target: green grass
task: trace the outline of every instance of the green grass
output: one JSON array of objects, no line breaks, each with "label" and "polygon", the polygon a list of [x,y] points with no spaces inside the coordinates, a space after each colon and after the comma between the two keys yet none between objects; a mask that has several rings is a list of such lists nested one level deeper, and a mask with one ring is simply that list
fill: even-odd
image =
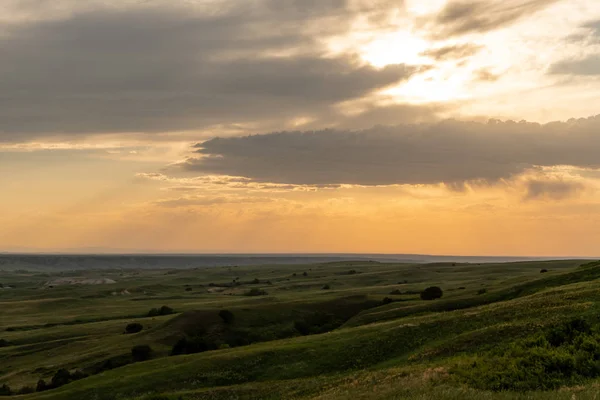
[{"label": "green grass", "polygon": [[[50,391],[22,396],[26,399],[62,399],[93,398],[99,400],[163,398],[180,399],[354,398],[525,399],[593,399],[596,375],[590,374],[571,379],[556,376],[551,385],[533,384],[526,386],[502,386],[514,391],[496,393],[490,371],[509,371],[510,360],[520,354],[529,361],[528,345],[541,331],[549,331],[576,318],[583,318],[593,326],[600,325],[600,264],[567,261],[496,264],[442,264],[418,265],[363,262],[284,266],[203,268],[195,270],[79,271],[75,274],[116,279],[116,285],[43,287],[53,276],[8,272],[0,273],[0,281],[19,282],[16,289],[0,292],[0,338],[8,341],[10,346],[0,348],[0,384],[6,383],[15,389],[50,377],[58,368],[85,369],[115,356],[127,357],[133,345],[148,344],[154,349],[154,359],[103,372]],[[171,346],[182,336],[199,337],[220,344],[243,335],[250,345],[175,357],[168,356]],[[432,285],[441,286],[445,294],[441,300],[421,301],[417,292]],[[326,321],[306,337],[294,327],[297,321],[313,321],[326,315]],[[177,315],[142,318],[151,308],[164,305],[175,308]],[[139,321],[144,327],[142,333],[123,335],[126,324]],[[217,314],[226,308],[236,316],[233,323],[225,324]],[[580,348],[571,343],[569,348],[553,350],[552,356],[565,351],[575,357]],[[254,287],[267,291],[267,296],[248,297],[243,294]],[[387,305],[380,305],[385,296],[397,301]],[[238,276],[241,286],[229,285]],[[389,295],[397,289],[403,294]],[[476,294],[484,287],[486,294]]]}]

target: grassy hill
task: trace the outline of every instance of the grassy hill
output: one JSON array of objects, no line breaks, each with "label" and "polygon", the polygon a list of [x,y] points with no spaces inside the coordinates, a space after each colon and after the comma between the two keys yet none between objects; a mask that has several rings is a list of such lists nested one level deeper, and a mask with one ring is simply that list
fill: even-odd
[{"label": "grassy hill", "polygon": [[[457,399],[482,398],[595,399],[600,368],[600,314],[598,310],[600,263],[570,260],[497,264],[392,264],[363,261],[319,264],[200,268],[189,270],[100,270],[44,274],[24,271],[0,273],[0,282],[15,288],[0,291],[0,337],[7,344],[0,348],[0,385],[6,383],[15,391],[24,386],[35,386],[39,378],[49,382],[58,369],[80,370],[89,376],[53,389],[25,395],[22,399],[274,399],[415,398]],[[79,276],[114,279],[116,284],[47,286],[54,277]],[[152,347],[151,360],[135,363],[130,348],[143,344]],[[431,301],[420,300],[419,293],[432,284],[444,289],[443,298]],[[197,354],[170,355],[182,339]],[[175,310],[173,315],[148,316],[149,310],[166,305]],[[139,322],[144,330],[134,334],[124,334],[127,323]],[[218,312],[229,309],[234,319],[225,322]],[[250,296],[252,289],[261,295]]]}]

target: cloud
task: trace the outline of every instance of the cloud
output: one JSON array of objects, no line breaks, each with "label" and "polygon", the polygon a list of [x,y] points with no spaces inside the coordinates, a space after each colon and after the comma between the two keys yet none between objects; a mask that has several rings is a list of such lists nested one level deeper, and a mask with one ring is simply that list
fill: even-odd
[{"label": "cloud", "polygon": [[559,0],[471,0],[469,1],[450,1],[429,23],[430,27],[436,38],[444,38],[469,34],[479,34],[505,27],[510,25],[525,17],[534,14]]},{"label": "cloud", "polygon": [[585,58],[578,60],[565,60],[557,63],[551,66],[549,73],[553,74],[568,75],[593,76],[600,75],[600,54],[596,55],[591,55]]},{"label": "cloud", "polygon": [[479,52],[483,47],[479,45],[468,43],[467,44],[453,45],[437,48],[431,49],[426,51],[421,55],[432,58],[437,61],[442,61],[462,59],[472,56]]},{"label": "cloud", "polygon": [[525,199],[528,200],[549,199],[554,200],[563,200],[574,196],[580,193],[584,188],[583,184],[579,182],[571,182],[559,180],[530,180],[526,182],[526,190]]},{"label": "cloud", "polygon": [[393,2],[380,0],[376,2],[335,0],[326,1],[266,0],[245,3],[229,0],[221,0],[202,7],[187,7],[164,2],[118,7],[84,7],[48,20],[30,19],[5,27],[0,38],[0,141],[52,135],[116,132],[158,132],[203,129],[216,125],[278,122],[283,127],[286,120],[302,116],[318,116],[340,103],[364,98],[376,91],[407,79],[418,71],[417,67],[391,65],[381,69],[367,65],[354,54],[330,55],[323,44],[324,40],[346,33],[359,15],[382,19],[381,13],[394,7]]},{"label": "cloud", "polygon": [[361,131],[328,130],[324,131],[284,132],[233,138],[216,138],[196,145],[197,156],[170,167],[171,171],[244,177],[254,182],[266,182],[299,185],[338,184],[372,185],[457,183],[471,181],[495,181],[506,179],[538,166],[569,165],[586,168],[600,168],[600,160],[597,155],[600,150],[600,116],[590,118],[545,124],[491,121],[487,123],[448,121],[431,125],[407,125],[391,127],[380,126]]},{"label": "cloud", "polygon": [[487,68],[483,68],[476,71],[475,72],[475,77],[477,81],[490,82],[494,82],[500,79],[500,75],[496,74],[488,69]]},{"label": "cloud", "polygon": [[167,208],[173,208],[193,206],[208,206],[230,204],[245,204],[268,203],[275,201],[275,199],[269,198],[250,197],[230,196],[186,196],[178,198],[159,200],[153,204],[157,206]]},{"label": "cloud", "polygon": [[[590,76],[600,76],[600,53],[592,51],[592,53],[577,59],[566,59],[558,62],[550,66],[548,73],[552,74],[561,75]],[[565,40],[570,43],[593,45],[600,43],[600,20],[586,23],[581,27],[582,31],[568,36]]]}]

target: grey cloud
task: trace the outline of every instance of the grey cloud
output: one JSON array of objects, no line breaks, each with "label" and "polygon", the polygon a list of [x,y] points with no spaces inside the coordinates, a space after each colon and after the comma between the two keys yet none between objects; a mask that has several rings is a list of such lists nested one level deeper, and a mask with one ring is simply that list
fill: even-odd
[{"label": "grey cloud", "polygon": [[545,124],[491,121],[487,123],[448,121],[432,125],[408,125],[392,127],[376,127],[362,131],[347,131],[335,130],[300,132],[286,132],[231,138],[216,138],[196,145],[197,157],[193,157],[171,169],[190,173],[215,174],[242,176],[257,182],[269,182],[287,184],[347,184],[370,185],[449,183],[456,186],[465,181],[483,181],[492,182],[508,178],[539,166],[569,165],[587,168],[600,168],[600,160],[597,155],[600,150],[600,116],[590,118]]},{"label": "grey cloud", "polygon": [[447,46],[439,48],[432,49],[425,51],[422,55],[433,58],[437,61],[442,61],[462,59],[472,56],[478,53],[483,47],[475,44],[466,43],[468,44],[455,45]]},{"label": "grey cloud", "polygon": [[[318,115],[341,102],[359,99],[375,91],[406,79],[419,70],[414,67],[396,65],[378,69],[363,64],[353,55],[330,57],[325,55],[319,40],[347,31],[357,12],[374,13],[381,9],[352,7],[350,2],[339,0],[322,1],[259,0],[242,5],[232,1],[222,1],[220,7],[210,12],[201,12],[192,7],[160,6],[87,9],[62,18],[45,21],[28,21],[6,28],[0,40],[0,140],[16,140],[26,137],[54,134],[119,132],[158,132],[199,129],[219,124],[232,124],[283,120],[297,116]],[[374,2],[382,7],[392,2]]]},{"label": "grey cloud", "polygon": [[[559,75],[592,76],[600,75],[600,54],[590,54],[583,58],[577,59],[565,59],[553,65],[549,68],[548,73]],[[600,20],[590,22],[582,26],[583,31],[569,36],[566,39],[567,42],[573,42],[578,43],[585,42],[588,44],[595,44],[600,43]]]},{"label": "grey cloud", "polygon": [[483,33],[507,26],[554,3],[559,0],[471,0],[469,1],[451,1],[433,20],[431,26],[434,36],[439,38],[477,33]]},{"label": "grey cloud", "polygon": [[528,200],[544,199],[561,200],[572,197],[581,192],[584,188],[583,184],[577,182],[573,182],[558,180],[531,180],[526,183],[526,192],[525,199]]},{"label": "grey cloud", "polygon": [[549,74],[590,76],[600,75],[600,55],[591,55],[587,57],[579,60],[566,60],[552,65],[549,71]]}]

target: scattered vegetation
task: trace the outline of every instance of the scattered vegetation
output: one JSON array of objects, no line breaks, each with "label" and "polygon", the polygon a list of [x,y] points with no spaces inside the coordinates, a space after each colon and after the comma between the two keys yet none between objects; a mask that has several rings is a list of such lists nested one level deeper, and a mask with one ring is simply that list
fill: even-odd
[{"label": "scattered vegetation", "polygon": [[583,319],[578,318],[543,332],[515,342],[473,359],[470,364],[457,367],[453,372],[463,380],[472,386],[480,389],[498,391],[508,391],[552,390],[567,385],[578,385],[587,379],[600,377],[600,331]]},{"label": "scattered vegetation", "polygon": [[251,289],[245,293],[245,296],[251,296],[249,297],[258,296],[263,296],[267,295],[267,292],[264,290],[256,288],[253,288]]}]

